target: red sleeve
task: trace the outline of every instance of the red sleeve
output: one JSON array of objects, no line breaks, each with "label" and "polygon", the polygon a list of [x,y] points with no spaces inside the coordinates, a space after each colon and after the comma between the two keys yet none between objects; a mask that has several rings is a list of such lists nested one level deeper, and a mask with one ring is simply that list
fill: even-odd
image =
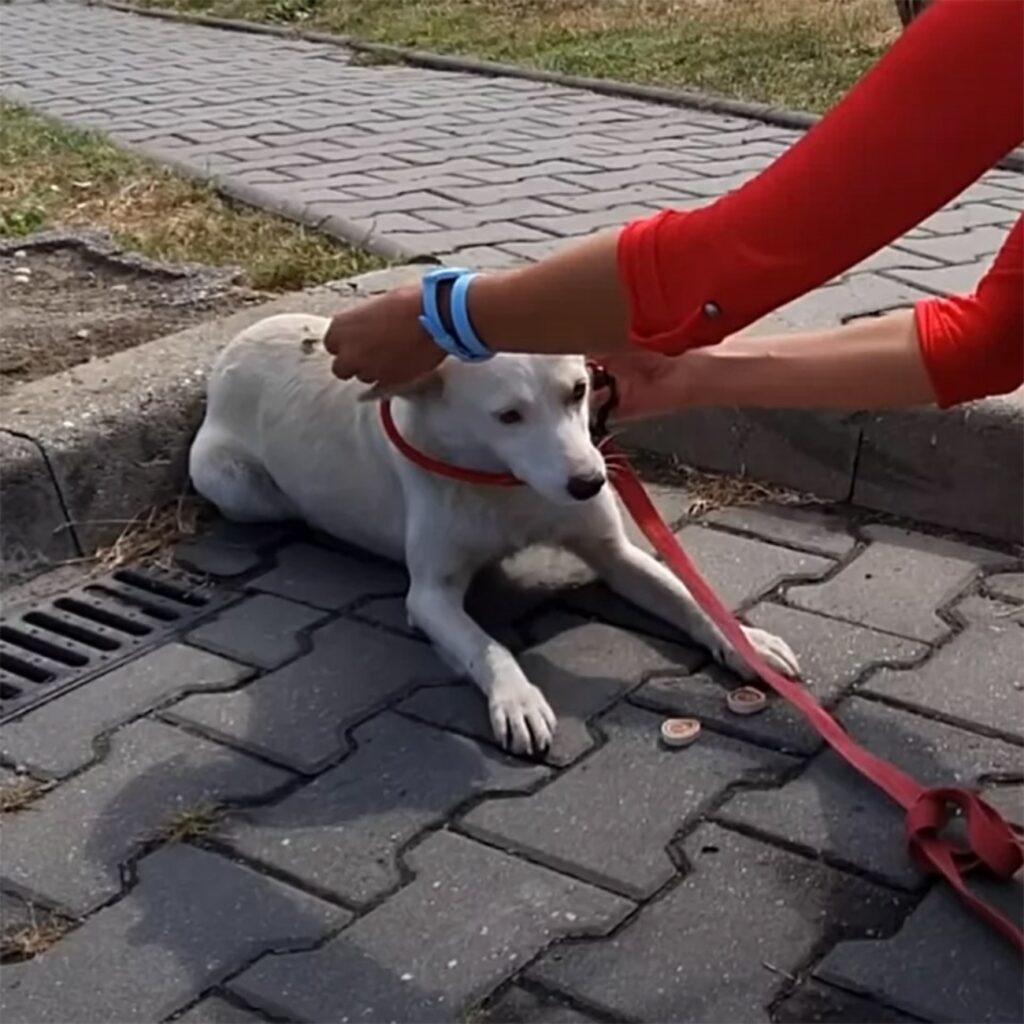
[{"label": "red sleeve", "polygon": [[982,279],[973,295],[928,300],[917,304],[915,314],[921,350],[939,404],[944,407],[986,396],[1009,393],[1024,384],[1024,221],[1023,217],[1015,225],[991,268]]},{"label": "red sleeve", "polygon": [[948,202],[1024,139],[1024,3],[1018,0],[939,0],[908,27],[886,55],[827,116],[766,170],[738,190],[698,211],[667,211],[627,225],[619,238],[619,274],[630,298],[630,338],[636,345],[671,354],[719,341],[856,264]]}]

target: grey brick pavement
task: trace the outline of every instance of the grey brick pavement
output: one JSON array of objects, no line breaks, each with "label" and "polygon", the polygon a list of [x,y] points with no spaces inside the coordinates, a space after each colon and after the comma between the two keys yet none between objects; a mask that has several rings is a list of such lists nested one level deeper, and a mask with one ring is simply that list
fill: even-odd
[{"label": "grey brick pavement", "polygon": [[[0,728],[0,786],[19,768],[53,783],[31,806],[5,819],[0,908],[5,929],[56,918],[72,927],[49,951],[3,969],[0,1016],[14,1024],[48,1021],[463,1020],[875,1021],[1020,1020],[1019,965],[1012,951],[908,865],[892,807],[858,782],[784,706],[741,720],[724,711],[723,692],[736,681],[667,627],[612,598],[575,559],[527,551],[473,589],[470,610],[514,649],[561,717],[557,743],[543,766],[495,750],[479,694],[448,672],[403,618],[401,569],[274,529],[218,527],[180,550],[182,565],[212,575],[231,602],[167,643]],[[313,220],[339,216],[421,252],[489,267],[535,258],[602,224],[667,204],[694,205],[734,187],[785,149],[797,134],[761,124],[529,83],[352,64],[339,48],[158,22],[59,1],[0,5],[3,93],[243,187],[269,205],[287,199]],[[686,495],[659,487],[657,502],[719,591],[752,622],[785,634],[802,656],[809,684],[867,744],[930,780],[973,783],[1019,818],[1024,704],[1021,565],[1010,554],[886,525],[855,523],[836,510],[728,509],[686,526]],[[836,320],[911,301],[925,290],[972,285],[1024,197],[1020,178],[998,170],[853,274],[782,312],[792,324]],[[706,733],[690,751],[662,751],[655,738],[661,714],[698,714]],[[205,825],[184,842],[171,842],[162,826],[191,812]],[[1020,910],[1020,884],[997,886],[996,899]]]},{"label": "grey brick pavement", "polygon": [[[743,119],[582,92],[546,84],[390,66],[358,66],[338,47],[165,22],[57,0],[43,4],[18,1],[0,6],[0,32],[4,40],[0,88],[3,94],[218,179],[255,201],[363,239],[382,236],[411,255],[428,255],[489,269],[541,258],[569,240],[663,207],[699,205],[740,185],[800,137],[798,132]],[[835,284],[780,310],[781,321],[794,325],[833,322],[911,303],[926,293],[971,289],[1024,202],[1021,176],[995,170],[901,241],[865,261]]]},{"label": "grey brick pavement", "polygon": [[[181,549],[188,566],[204,564],[226,599],[188,632],[0,728],[0,787],[15,784],[18,766],[56,777],[30,806],[5,816],[0,909],[9,930],[54,918],[71,926],[50,950],[3,968],[0,1016],[11,1024],[51,1021],[303,1021],[895,1021],[1019,1020],[1019,964],[1013,952],[907,860],[899,814],[776,701],[763,716],[739,720],[724,709],[724,693],[736,680],[667,628],[623,607],[568,560],[529,551],[480,584],[473,607],[516,642],[525,668],[561,715],[558,741],[546,766],[507,756],[494,747],[479,694],[449,673],[397,617],[405,576],[395,567],[279,531],[217,527]],[[848,519],[841,510],[762,507],[716,511],[681,533],[712,580],[753,622],[786,635],[804,659],[808,684],[868,746],[928,781],[976,785],[1011,817],[1022,816],[1024,727],[1022,568],[1008,553]],[[656,735],[663,714],[697,714],[706,732],[690,750],[663,750]],[[686,496],[663,486],[656,495],[668,518],[678,524]],[[1011,910],[1022,907],[1020,882],[988,887]],[[182,842],[169,839],[167,825],[195,817],[203,824]]]}]

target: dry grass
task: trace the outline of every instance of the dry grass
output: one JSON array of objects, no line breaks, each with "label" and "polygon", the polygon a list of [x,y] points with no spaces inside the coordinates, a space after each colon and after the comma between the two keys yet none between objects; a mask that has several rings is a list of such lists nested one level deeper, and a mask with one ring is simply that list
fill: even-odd
[{"label": "dry grass", "polygon": [[13,814],[24,810],[47,791],[49,786],[27,776],[18,776],[15,781],[0,787],[0,814]]},{"label": "dry grass", "polygon": [[149,566],[166,570],[173,568],[173,552],[176,545],[186,539],[196,536],[206,519],[212,516],[210,508],[196,496],[182,494],[172,502],[162,506],[153,507],[125,522],[122,531],[112,544],[98,549],[93,556],[99,569],[107,572],[127,564]]},{"label": "dry grass", "polygon": [[729,507],[752,506],[768,503],[779,505],[820,505],[829,503],[813,495],[730,475],[696,469],[681,462],[677,457],[646,452],[629,452],[628,457],[645,481],[678,487],[685,491],[689,499],[686,511],[687,518],[697,518],[714,511]]},{"label": "dry grass", "polygon": [[780,505],[822,504],[822,500],[810,495],[793,491],[778,486],[763,484],[752,480],[701,471],[686,466],[681,470],[677,479],[690,498],[686,513],[692,519],[723,508],[739,506],[751,506],[769,503]]},{"label": "dry grass", "polygon": [[24,961],[40,954],[52,947],[70,927],[71,922],[43,910],[38,918],[35,905],[30,905],[30,919],[27,923],[6,928],[0,936],[0,962],[5,963]]},{"label": "dry grass", "polygon": [[156,6],[329,30],[368,39],[444,52],[461,53],[571,73],[649,83],[668,84],[813,111],[825,110],[872,64],[900,30],[893,0],[144,0]]},{"label": "dry grass", "polygon": [[113,542],[97,548],[91,555],[67,560],[64,564],[87,564],[97,572],[108,572],[127,565],[139,566],[171,571],[174,567],[174,549],[180,542],[196,536],[213,518],[213,509],[198,496],[183,493],[169,502],[143,510],[130,518],[75,521],[73,526],[120,526],[121,530]]},{"label": "dry grass", "polygon": [[154,832],[153,839],[164,842],[184,842],[208,835],[215,827],[220,812],[214,804],[201,804],[178,812],[171,816]]},{"label": "dry grass", "polygon": [[257,291],[287,291],[360,273],[380,265],[379,260],[275,216],[228,203],[211,188],[120,149],[98,134],[70,129],[12,104],[0,103],[0,235],[19,236],[50,227],[92,226],[109,230],[121,245],[161,260],[241,267],[244,284]]}]

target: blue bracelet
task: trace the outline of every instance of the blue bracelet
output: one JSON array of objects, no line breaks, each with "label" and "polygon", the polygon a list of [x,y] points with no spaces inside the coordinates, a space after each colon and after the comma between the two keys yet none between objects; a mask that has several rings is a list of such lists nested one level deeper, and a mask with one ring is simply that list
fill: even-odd
[{"label": "blue bracelet", "polygon": [[[480,362],[491,358],[494,354],[478,336],[472,326],[467,309],[467,298],[469,285],[476,274],[464,268],[449,268],[445,267],[430,272],[422,278],[423,311],[418,321],[430,335],[437,345],[450,355],[467,362]],[[453,283],[450,298],[450,309],[453,333],[447,329],[440,315],[437,295],[438,287],[445,283]]]}]

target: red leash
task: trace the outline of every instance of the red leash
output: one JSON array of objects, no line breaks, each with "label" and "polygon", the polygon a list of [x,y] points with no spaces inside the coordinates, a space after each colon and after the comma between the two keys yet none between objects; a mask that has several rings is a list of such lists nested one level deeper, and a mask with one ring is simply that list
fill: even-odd
[{"label": "red leash", "polygon": [[[717,626],[766,684],[801,712],[818,733],[843,759],[878,787],[906,811],[906,831],[911,854],[919,865],[942,875],[971,909],[1024,953],[1024,934],[1015,924],[969,890],[962,876],[982,864],[999,878],[1010,879],[1024,863],[1019,827],[1004,821],[997,811],[972,791],[957,787],[926,788],[900,769],[863,749],[811,696],[806,689],[772,669],[756,652],[737,622],[693,564],[663,521],[633,470],[626,464],[613,469],[613,485],[639,528]],[[958,849],[941,832],[952,816],[952,808],[958,808],[965,815],[968,849]]]},{"label": "red leash", "polygon": [[[911,855],[920,866],[943,876],[967,906],[1024,953],[1024,931],[968,889],[963,876],[982,865],[999,878],[1010,879],[1024,864],[1020,827],[1007,822],[975,792],[959,787],[926,788],[895,766],[863,749],[813,698],[804,687],[773,670],[754,649],[739,624],[700,573],[661,518],[638,477],[619,452],[610,479],[632,518],[666,563],[761,680],[802,713],[821,737],[847,762],[906,811],[906,832]],[[429,472],[470,484],[508,486],[521,484],[512,474],[465,469],[439,460],[415,448],[399,433],[387,401],[381,403],[381,421],[387,437],[406,458]],[[964,814],[968,848],[958,848],[942,833],[956,809]],[[597,420],[601,428],[609,410],[607,406]]]}]

